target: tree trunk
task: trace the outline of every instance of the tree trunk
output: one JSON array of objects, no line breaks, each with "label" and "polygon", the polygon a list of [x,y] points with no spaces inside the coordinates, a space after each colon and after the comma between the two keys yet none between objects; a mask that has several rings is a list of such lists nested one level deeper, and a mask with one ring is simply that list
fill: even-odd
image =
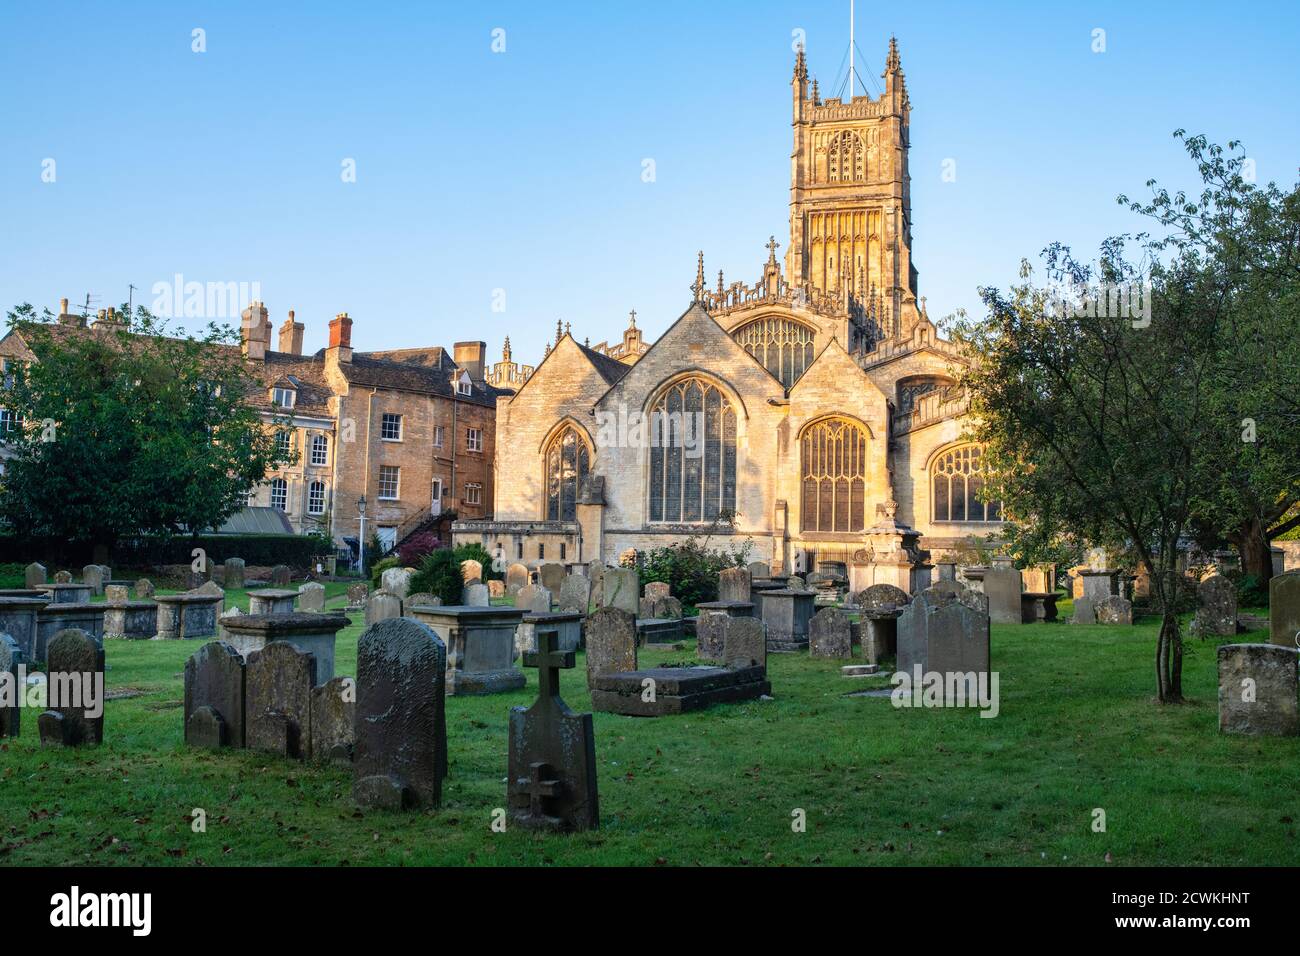
[{"label": "tree trunk", "polygon": [[1271,544],[1266,535],[1266,526],[1257,518],[1252,518],[1229,538],[1240,553],[1243,573],[1254,576],[1264,588],[1273,575]]}]

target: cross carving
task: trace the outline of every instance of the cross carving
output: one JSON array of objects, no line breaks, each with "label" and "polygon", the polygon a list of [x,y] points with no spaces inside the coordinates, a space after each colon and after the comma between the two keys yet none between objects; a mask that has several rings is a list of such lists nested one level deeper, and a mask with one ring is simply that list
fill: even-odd
[{"label": "cross carving", "polygon": [[769,242],[765,247],[769,250],[770,259],[775,260],[776,249],[780,247],[780,243],[775,241],[774,235],[770,235]]},{"label": "cross carving", "polygon": [[539,762],[530,764],[530,777],[518,780],[518,785],[528,793],[530,801],[530,814],[535,817],[547,817],[545,801],[555,798],[563,787],[560,781],[552,778],[552,768],[546,763]]},{"label": "cross carving", "polygon": [[545,628],[541,625],[535,625],[536,651],[526,651],[523,656],[523,666],[528,667],[535,667],[539,669],[539,700],[547,700],[559,697],[559,669],[572,669],[575,665],[575,651],[558,651],[558,631],[555,627]]}]

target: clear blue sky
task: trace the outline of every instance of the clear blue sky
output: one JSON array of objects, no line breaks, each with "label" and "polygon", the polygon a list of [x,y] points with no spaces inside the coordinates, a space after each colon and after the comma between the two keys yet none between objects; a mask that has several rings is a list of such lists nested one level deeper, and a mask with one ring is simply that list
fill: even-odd
[{"label": "clear blue sky", "polygon": [[[708,274],[756,279],[770,232],[783,242],[787,231],[792,30],[806,32],[810,68],[829,96],[848,45],[848,2],[514,3],[0,2],[0,23],[0,307],[24,301],[54,308],[60,296],[122,302],[132,282],[145,302],[158,281],[258,282],[277,327],[290,307],[307,326],[307,349],[324,346],[328,318],[348,310],[359,350],[485,339],[492,360],[510,333],[518,360],[537,361],[558,317],[570,322],[577,338],[617,339],[634,306],[649,337],[658,336],[687,305],[697,249],[704,249]],[[1300,161],[1298,3],[912,3],[883,16],[878,4],[858,3],[857,42],[877,82],[890,33],[897,34],[912,102],[914,257],[931,316],[978,306],[977,285],[1010,283],[1019,262],[1056,238],[1091,251],[1101,237],[1136,225],[1113,201],[1117,192],[1143,193],[1146,179],[1191,186],[1191,167],[1169,134],[1176,128],[1245,141],[1261,180],[1293,184]],[[206,30],[206,53],[191,52],[193,29]],[[1106,53],[1092,53],[1094,28],[1106,30]],[[506,52],[491,52],[493,29],[505,29]],[[940,180],[946,158],[956,159],[957,182]],[[357,182],[343,183],[341,163],[356,162]],[[41,182],[45,159],[55,159],[56,182]],[[645,158],[655,160],[656,182],[641,181]],[[497,288],[506,290],[506,312],[491,310]]]}]

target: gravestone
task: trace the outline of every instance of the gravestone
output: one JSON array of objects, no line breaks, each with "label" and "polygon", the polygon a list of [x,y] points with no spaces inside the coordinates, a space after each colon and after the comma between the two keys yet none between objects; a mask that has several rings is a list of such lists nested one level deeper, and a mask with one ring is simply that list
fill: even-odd
[{"label": "gravestone", "polygon": [[943,581],[955,581],[957,577],[957,566],[955,562],[951,561],[941,561],[936,563],[938,580]]},{"label": "gravestone", "polygon": [[558,563],[545,563],[540,567],[538,578],[541,585],[553,593],[557,593],[560,589],[566,575],[564,566]]},{"label": "gravestone", "polygon": [[809,624],[809,646],[810,656],[841,659],[852,657],[852,648],[850,622],[848,616],[840,610],[828,607],[816,612]]},{"label": "gravestone", "polygon": [[205,555],[196,559],[196,563],[200,566],[196,569],[191,565],[187,575],[188,589],[194,590],[211,581],[213,562]]},{"label": "gravestone", "polygon": [[649,582],[644,586],[643,593],[643,599],[655,600],[666,597],[671,596],[671,586],[666,582]]},{"label": "gravestone", "polygon": [[412,608],[423,606],[437,607],[442,606],[442,602],[441,598],[429,592],[417,592],[417,593],[409,595],[403,603],[404,616],[411,616],[410,612]]},{"label": "gravestone", "polygon": [[413,608],[409,615],[427,626],[436,633],[446,649],[446,692],[448,696],[501,693],[524,688],[526,676],[514,666],[516,634],[525,614],[522,609],[510,607],[471,607],[458,606]]},{"label": "gravestone", "polygon": [[600,560],[596,559],[589,563],[587,567],[587,577],[592,581],[589,596],[591,604],[598,608],[603,606],[603,577],[606,567]]},{"label": "gravestone", "polygon": [[1095,607],[1096,623],[1106,625],[1132,625],[1132,605],[1130,601],[1117,595],[1111,595],[1096,603]]},{"label": "gravestone", "polygon": [[1295,648],[1300,637],[1300,569],[1271,578],[1269,585],[1269,619],[1270,643],[1281,646]]},{"label": "gravestone", "polygon": [[1235,587],[1231,581],[1222,575],[1213,575],[1197,585],[1198,608],[1191,626],[1193,632],[1202,636],[1234,636],[1237,632],[1237,597]]},{"label": "gravestone", "polygon": [[559,609],[564,610],[577,611],[585,616],[589,608],[591,582],[586,576],[577,574],[569,574],[565,579],[560,588],[558,604]]},{"label": "gravestone", "polygon": [[479,581],[466,586],[463,591],[461,602],[464,606],[485,607],[490,606],[490,592],[488,587]]},{"label": "gravestone", "polygon": [[46,570],[45,566],[39,563],[32,563],[27,566],[25,570],[25,587],[29,589],[37,588],[47,583]]},{"label": "gravestone", "polygon": [[996,566],[985,571],[983,593],[988,597],[990,618],[993,623],[1006,624],[1023,624],[1022,605],[1022,583],[1021,572],[1013,567]]},{"label": "gravestone", "polygon": [[1093,601],[1085,597],[1078,597],[1073,600],[1073,615],[1070,623],[1077,624],[1097,624],[1096,608]]},{"label": "gravestone", "polygon": [[297,591],[285,588],[269,588],[248,591],[249,609],[249,615],[282,614],[292,613],[295,608],[295,603],[299,595]]},{"label": "gravestone", "polygon": [[149,599],[153,597],[155,593],[155,588],[151,581],[146,578],[140,578],[135,582],[134,589],[135,596],[139,599]]},{"label": "gravestone", "polygon": [[520,563],[512,563],[507,570],[505,581],[507,595],[513,595],[530,583],[530,575],[527,567]]},{"label": "gravestone", "polygon": [[806,579],[797,575],[791,575],[787,580],[787,588],[801,590],[805,589],[806,585]]},{"label": "gravestone", "polygon": [[359,582],[349,586],[346,593],[348,606],[351,608],[360,608],[364,607],[369,596],[369,585],[364,582]]},{"label": "gravestone", "polygon": [[539,694],[532,706],[510,708],[507,798],[511,820],[525,828],[564,831],[592,830],[600,827],[592,714],[573,712],[560,697],[559,671],[575,667],[575,652],[558,650],[556,629],[539,626],[536,637],[538,649],[524,654],[524,667],[538,667]]},{"label": "gravestone", "polygon": [[[241,748],[245,746],[245,662],[234,646],[220,641],[213,641],[200,648],[186,661],[184,672],[184,722],[185,742],[191,746],[201,746]],[[201,709],[209,712],[195,722],[194,717]]]},{"label": "gravestone", "polygon": [[237,605],[233,605],[221,614],[218,620],[218,630],[217,639],[223,641],[227,640],[228,634],[223,623],[231,618],[236,618],[244,616],[243,612]]},{"label": "gravestone", "polygon": [[[897,669],[913,677],[918,667],[921,673],[988,675],[990,664],[989,615],[968,599],[934,589],[926,589],[914,598],[899,617],[897,624],[898,644]],[[944,679],[945,696],[951,684]]]},{"label": "gravestone", "polygon": [[1221,733],[1279,736],[1295,736],[1300,733],[1300,718],[1297,711],[1297,653],[1295,649],[1269,644],[1229,644],[1218,647],[1218,672],[1219,728]]},{"label": "gravestone", "polygon": [[540,584],[534,585],[530,584],[521,589],[515,596],[515,607],[523,610],[528,613],[547,613],[551,612],[552,590]]},{"label": "gravestone", "polygon": [[245,582],[245,563],[243,559],[236,557],[229,557],[224,562],[223,584],[226,589],[243,589]]},{"label": "gravestone", "polygon": [[316,683],[316,660],[314,655],[302,651],[285,641],[275,640],[248,654],[246,666],[246,744],[249,749],[272,752],[288,758],[305,759],[311,757],[311,692]]},{"label": "gravestone", "polygon": [[614,672],[633,671],[637,670],[637,641],[635,616],[625,610],[612,606],[599,609],[587,618],[586,662],[589,687],[595,675]]},{"label": "gravestone", "polygon": [[759,579],[771,577],[770,565],[765,562],[752,562],[746,567],[752,579]]},{"label": "gravestone", "polygon": [[490,598],[502,598],[505,594],[505,585],[503,580],[493,579],[487,582]]},{"label": "gravestone", "polygon": [[905,591],[895,586],[887,584],[875,584],[858,593],[854,603],[861,607],[866,608],[903,607],[911,601],[910,595]]},{"label": "gravestone", "polygon": [[54,583],[60,583],[64,584],[73,582],[71,573],[65,570],[56,571]]},{"label": "gravestone", "polygon": [[683,620],[683,609],[681,601],[677,598],[670,595],[662,595],[657,597],[647,596],[640,599],[638,618],[643,619]]},{"label": "gravestone", "polygon": [[461,562],[460,569],[463,583],[467,585],[475,581],[481,581],[483,576],[483,567],[481,562],[473,559],[468,559]]},{"label": "gravestone", "polygon": [[130,594],[130,589],[125,585],[114,585],[105,585],[104,591],[105,603],[110,604],[118,604],[125,603],[129,600]]},{"label": "gravestone", "polygon": [[719,584],[718,601],[752,602],[751,590],[752,580],[750,571],[746,568],[726,568],[718,574]]},{"label": "gravestone", "polygon": [[322,584],[315,582],[310,582],[300,586],[298,593],[298,610],[305,612],[323,612],[325,608],[325,589]]},{"label": "gravestone", "polygon": [[[95,745],[103,742],[104,673],[104,654],[100,645],[84,630],[69,628],[57,632],[47,643],[46,656],[50,708],[37,719],[42,746],[52,745],[59,746]],[[78,682],[81,691],[71,700],[54,700],[54,685],[69,686],[69,682]]]},{"label": "gravestone", "polygon": [[402,599],[384,590],[379,590],[370,595],[366,605],[365,622],[368,627],[386,619],[401,618],[403,609]]},{"label": "gravestone", "polygon": [[384,570],[381,576],[382,589],[404,600],[410,591],[410,581],[416,572],[410,568],[397,567]]},{"label": "gravestone", "polygon": [[725,667],[732,670],[754,667],[766,668],[767,644],[766,625],[760,620],[753,617],[726,617],[723,626],[723,658]]},{"label": "gravestone", "polygon": [[635,568],[606,568],[602,575],[603,607],[613,607],[635,615],[639,612],[639,574]]},{"label": "gravestone", "polygon": [[281,564],[273,567],[270,572],[269,583],[272,587],[284,587],[290,584],[291,580],[291,572],[288,566]]},{"label": "gravestone", "polygon": [[227,618],[224,623],[225,640],[248,661],[253,652],[264,648],[274,642],[285,642],[315,658],[315,676],[318,683],[328,682],[334,675],[337,634],[352,622],[340,613],[310,612],[295,612],[284,614],[249,615]]},{"label": "gravestone", "polygon": [[356,707],[356,684],[353,678],[339,676],[313,688],[311,692],[311,754],[314,760],[351,765],[354,746],[354,730]]},{"label": "gravestone", "polygon": [[84,566],[82,574],[82,583],[88,585],[92,589],[92,593],[96,596],[102,596],[104,581],[107,580],[106,570],[103,566],[95,564]]},{"label": "gravestone", "polygon": [[20,737],[22,707],[20,707],[20,696],[26,689],[20,681],[20,667],[26,663],[26,658],[15,639],[7,634],[0,633],[0,675],[10,675],[4,679],[10,682],[13,689],[13,695],[7,702],[0,696],[0,739]]},{"label": "gravestone", "polygon": [[357,653],[357,693],[355,726],[353,798],[359,805],[393,809],[440,805],[442,781],[447,771],[445,712],[446,646],[430,628],[415,620],[398,618],[373,624],[359,638]]},{"label": "gravestone", "polygon": [[799,650],[808,645],[808,625],[814,613],[814,592],[794,587],[761,591],[761,618],[767,627],[770,651],[778,652],[789,652]]}]

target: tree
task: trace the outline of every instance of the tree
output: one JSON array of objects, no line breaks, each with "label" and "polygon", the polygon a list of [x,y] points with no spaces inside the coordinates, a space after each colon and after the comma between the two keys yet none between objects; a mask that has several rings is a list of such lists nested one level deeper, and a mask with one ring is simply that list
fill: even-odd
[{"label": "tree", "polygon": [[39,317],[29,304],[9,312],[10,331],[19,331],[31,352],[28,360],[11,364],[5,383],[3,407],[18,419],[5,435],[12,453],[0,491],[0,521],[21,535],[112,546],[120,538],[142,534],[199,533],[217,526],[245,503],[249,489],[272,469],[289,461],[294,453],[278,450],[273,434],[247,399],[264,390],[243,359],[233,330],[210,324],[201,338],[176,334],[141,306],[130,319],[83,328],[53,324],[48,309]]}]

